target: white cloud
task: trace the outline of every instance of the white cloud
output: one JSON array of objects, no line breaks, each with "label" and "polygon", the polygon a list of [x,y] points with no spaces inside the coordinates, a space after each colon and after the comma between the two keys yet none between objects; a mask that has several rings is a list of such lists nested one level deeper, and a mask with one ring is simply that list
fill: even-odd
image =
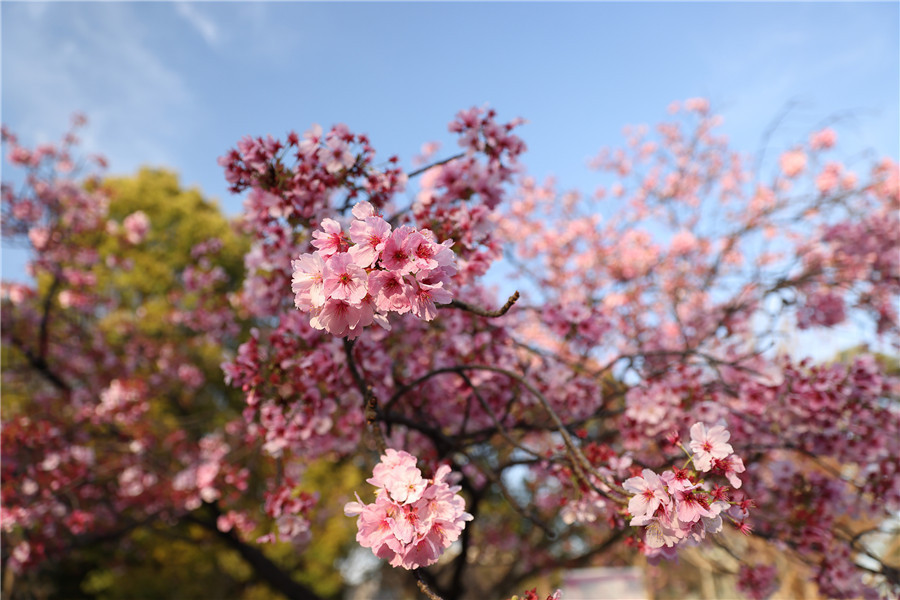
[{"label": "white cloud", "polygon": [[82,110],[89,118],[90,124],[82,133],[85,151],[106,153],[115,171],[131,170],[140,164],[172,162],[169,151],[197,110],[194,95],[174,65],[166,62],[164,53],[152,49],[148,39],[154,25],[153,19],[162,9],[149,4],[127,4],[105,3],[72,5],[57,3],[38,14],[17,4],[5,6],[3,85],[4,121],[21,135],[23,142],[55,140],[64,131],[73,112]]},{"label": "white cloud", "polygon": [[177,14],[186,20],[201,36],[211,46],[216,46],[220,40],[220,36],[218,27],[198,9],[196,4],[187,2],[176,2],[174,6]]}]

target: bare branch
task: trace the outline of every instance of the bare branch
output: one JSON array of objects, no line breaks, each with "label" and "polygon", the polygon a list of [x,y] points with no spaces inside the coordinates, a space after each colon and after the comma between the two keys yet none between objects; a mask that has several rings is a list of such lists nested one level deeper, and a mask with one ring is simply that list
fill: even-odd
[{"label": "bare branch", "polygon": [[499,309],[494,311],[490,311],[476,307],[456,299],[452,300],[446,307],[456,308],[464,310],[483,317],[494,318],[505,315],[520,297],[519,291],[515,291],[509,298],[505,304]]}]

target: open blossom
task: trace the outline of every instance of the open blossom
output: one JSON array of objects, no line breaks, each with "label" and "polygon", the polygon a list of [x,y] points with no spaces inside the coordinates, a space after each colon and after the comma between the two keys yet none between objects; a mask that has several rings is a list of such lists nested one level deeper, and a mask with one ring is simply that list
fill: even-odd
[{"label": "open blossom", "polygon": [[336,253],[345,251],[348,245],[346,237],[343,232],[340,224],[332,219],[327,218],[322,221],[321,226],[322,230],[313,231],[313,236],[314,240],[310,243],[317,248],[322,258],[326,259]]},{"label": "open blossom", "polygon": [[405,226],[393,231],[390,237],[386,240],[381,258],[382,264],[388,270],[395,271],[401,274],[406,274],[414,271],[416,267],[415,259],[411,256],[411,251],[407,242],[412,232],[411,227]]},{"label": "open blossom", "polygon": [[327,260],[323,272],[323,278],[324,294],[331,299],[338,300],[344,300],[351,304],[358,305],[367,294],[367,274],[361,267],[354,263],[351,255],[347,253],[340,253],[334,255]]},{"label": "open blossom", "polygon": [[375,503],[364,504],[360,498],[345,505],[344,511],[347,516],[358,516],[357,541],[364,547],[371,548],[375,555],[390,562],[392,566],[413,569],[434,564],[446,548],[458,539],[467,521],[472,520],[472,516],[465,512],[465,501],[458,493],[460,486],[451,486],[447,480],[451,470],[446,464],[439,467],[433,478],[427,481],[416,466],[416,458],[406,452],[387,449],[368,482],[378,487]]},{"label": "open blossom", "polygon": [[696,423],[690,428],[691,438],[690,447],[694,454],[692,459],[697,469],[704,472],[709,471],[712,467],[712,459],[723,459],[733,453],[733,447],[727,443],[731,434],[721,425],[713,427],[708,430],[704,424]]},{"label": "open blossom", "polygon": [[643,469],[641,476],[628,479],[623,484],[624,489],[634,494],[629,502],[628,511],[632,516],[637,517],[654,514],[661,504],[668,504],[671,498],[666,488],[665,482],[655,473],[649,469]]},{"label": "open blossom", "polygon": [[353,257],[355,263],[364,268],[372,266],[376,261],[384,249],[387,238],[390,234],[391,228],[389,223],[378,217],[370,216],[362,220],[355,220],[350,227],[350,237],[355,245],[350,248],[350,253]]},{"label": "open blossom", "polygon": [[292,281],[292,290],[295,294],[295,305],[304,310],[309,310],[314,306],[322,306],[325,301],[323,270],[325,266],[324,262],[318,253],[302,255],[299,259],[292,261],[293,272]]},{"label": "open blossom", "polygon": [[723,459],[717,459],[713,461],[713,471],[723,473],[733,488],[738,489],[742,487],[742,482],[738,475],[746,470],[742,458],[733,454]]}]

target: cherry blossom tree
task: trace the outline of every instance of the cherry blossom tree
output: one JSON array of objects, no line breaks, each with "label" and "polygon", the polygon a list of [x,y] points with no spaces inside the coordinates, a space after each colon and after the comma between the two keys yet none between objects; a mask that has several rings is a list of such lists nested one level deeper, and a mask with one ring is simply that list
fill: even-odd
[{"label": "cherry blossom tree", "polygon": [[[144,169],[135,178],[98,177],[103,158],[78,156],[75,131],[58,144],[26,148],[8,130],[3,132],[11,163],[25,170],[19,181],[3,183],[3,243],[28,245],[32,250],[27,269],[34,283],[3,283],[2,317],[3,359],[2,555],[4,566],[4,597],[81,597],[89,589],[121,598],[179,586],[185,595],[235,597],[241,588],[261,581],[291,597],[315,596],[290,574],[296,564],[259,551],[254,537],[238,536],[237,531],[265,530],[270,520],[263,512],[266,475],[275,472],[273,463],[256,459],[259,445],[249,441],[241,414],[243,398],[224,384],[220,364],[226,351],[247,334],[248,323],[231,303],[243,277],[244,239],[199,192],[182,190],[172,173]],[[152,565],[162,548],[179,559],[166,561],[164,585]],[[273,501],[298,507],[309,506],[313,496],[298,495]],[[171,547],[183,541],[215,551],[173,552]],[[235,555],[247,565],[222,574],[221,564]],[[135,564],[148,564],[152,573],[141,576]],[[221,574],[214,579],[196,574],[214,569]],[[298,516],[292,526],[303,529]]]},{"label": "cherry blossom tree", "polygon": [[[110,222],[92,188],[30,179],[31,196],[4,189],[4,228],[31,242],[36,286],[5,286],[3,337],[42,384],[27,391],[29,406],[57,405],[59,423],[24,413],[4,424],[4,447],[17,450],[4,464],[4,561],[23,571],[70,536],[107,530],[140,499],[139,515],[213,517],[216,530],[266,558],[254,543],[291,541],[300,557],[318,535],[310,516],[316,510],[355,519],[358,546],[403,573],[429,598],[502,597],[524,593],[535,574],[593,564],[667,563],[692,549],[717,548],[733,560],[723,566],[748,598],[763,598],[777,591],[785,566],[760,562],[759,545],[774,548],[830,598],[876,597],[900,591],[900,572],[880,543],[900,507],[900,384],[873,355],[819,364],[784,351],[785,338],[802,330],[828,331],[851,324],[868,329],[889,354],[898,352],[900,276],[900,173],[891,158],[850,166],[837,159],[837,131],[825,127],[768,159],[732,150],[706,100],[694,98],[670,107],[672,118],[654,128],[627,127],[624,148],[603,150],[591,161],[599,186],[590,194],[560,190],[552,179],[540,183],[525,172],[518,120],[502,123],[491,109],[464,109],[448,125],[460,149],[444,158],[420,157],[420,168],[404,173],[397,157],[379,159],[369,139],[341,125],[278,138],[246,137],[219,160],[233,192],[246,194],[239,230],[250,240],[240,291],[216,291],[224,276],[210,257],[220,245],[212,238],[200,244],[161,311],[219,349],[225,381],[240,394],[241,417],[209,425],[200,436],[154,434],[147,398],[188,377],[192,344],[171,348],[167,369],[146,370],[142,352],[161,351],[132,332],[153,323],[133,314],[122,355],[110,355],[101,339],[68,361],[64,338],[97,341],[114,306],[90,276],[98,258],[85,231],[124,244],[141,244],[153,225],[145,213]],[[300,492],[315,463],[353,463],[371,475],[352,498]],[[97,463],[102,436],[171,448],[154,470],[133,456]],[[266,527],[255,522],[241,494],[252,479],[264,480]],[[498,300],[487,270],[502,261],[513,273],[507,301]],[[44,159],[11,141],[11,161],[34,168]],[[308,587],[280,587],[287,595],[312,597]],[[560,597],[551,589],[524,597]],[[51,323],[63,337],[50,339]]]}]

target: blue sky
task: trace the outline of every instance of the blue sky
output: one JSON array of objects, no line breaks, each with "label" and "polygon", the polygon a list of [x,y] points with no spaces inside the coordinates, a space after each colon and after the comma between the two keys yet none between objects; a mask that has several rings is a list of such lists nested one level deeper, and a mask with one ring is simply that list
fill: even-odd
[{"label": "blue sky", "polygon": [[[445,125],[459,109],[489,103],[505,119],[521,116],[529,120],[520,133],[530,147],[523,162],[539,179],[555,173],[562,187],[593,191],[599,179],[584,164],[602,146],[619,144],[623,124],[653,123],[665,117],[670,101],[705,95],[725,118],[724,128],[740,150],[755,151],[765,128],[791,100],[796,103],[774,143],[786,147],[835,115],[851,115],[839,124],[840,143],[852,155],[866,150],[897,157],[900,97],[900,3],[222,3],[2,2],[2,119],[27,143],[59,139],[73,111],[83,111],[91,120],[82,137],[88,150],[103,152],[111,161],[110,173],[128,175],[144,164],[176,168],[186,185],[197,185],[232,214],[239,212],[241,200],[229,194],[216,159],[245,134],[283,136],[288,130],[342,122],[369,135],[381,157],[398,154],[407,167],[424,141],[441,140],[447,153],[456,151]],[[5,249],[2,276],[21,278],[22,254]]]}]

